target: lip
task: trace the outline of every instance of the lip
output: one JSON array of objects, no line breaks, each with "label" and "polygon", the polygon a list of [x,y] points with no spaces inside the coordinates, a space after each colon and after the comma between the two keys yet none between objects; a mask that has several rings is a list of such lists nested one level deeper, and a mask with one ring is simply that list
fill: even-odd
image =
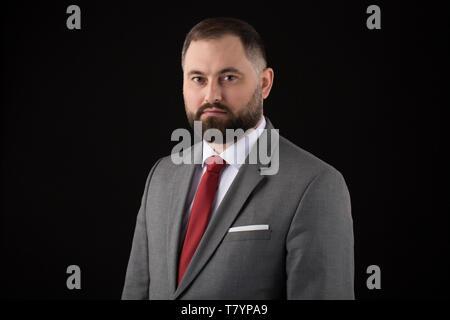
[{"label": "lip", "polygon": [[227,113],[226,111],[219,109],[211,108],[213,109],[205,109],[207,110],[203,111],[203,114],[208,115],[222,115]]}]

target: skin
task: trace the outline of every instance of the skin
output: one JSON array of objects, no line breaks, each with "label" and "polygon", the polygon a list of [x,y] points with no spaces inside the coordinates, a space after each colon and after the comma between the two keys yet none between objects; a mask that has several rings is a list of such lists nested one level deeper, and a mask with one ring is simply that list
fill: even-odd
[{"label": "skin", "polygon": [[[233,35],[226,35],[218,39],[211,39],[192,41],[185,55],[183,75],[183,94],[186,110],[195,114],[199,108],[206,103],[213,103],[217,101],[225,105],[235,114],[247,105],[258,86],[261,85],[261,95],[264,100],[269,96],[273,82],[274,72],[272,68],[259,68],[247,58],[244,48],[239,38]],[[209,117],[230,117],[230,114],[213,108],[204,110],[199,120]],[[223,152],[229,145],[209,143],[214,150],[219,153]],[[262,116],[255,127],[262,121]]]}]

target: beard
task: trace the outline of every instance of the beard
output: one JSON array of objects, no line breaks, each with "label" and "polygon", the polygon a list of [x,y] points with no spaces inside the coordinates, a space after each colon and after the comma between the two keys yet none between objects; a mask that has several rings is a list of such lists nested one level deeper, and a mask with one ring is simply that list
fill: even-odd
[{"label": "beard", "polygon": [[[216,129],[220,131],[225,142],[229,142],[227,140],[226,129],[230,129],[235,130],[242,129],[244,132],[251,128],[254,128],[261,118],[263,110],[263,101],[261,93],[261,86],[258,85],[253,94],[250,100],[244,108],[237,113],[233,113],[228,106],[220,103],[206,103],[199,108],[196,113],[190,112],[186,109],[187,118],[192,129],[194,130],[194,121],[202,121],[202,138],[205,138],[205,132],[209,129]],[[200,120],[201,116],[205,110],[210,108],[214,108],[226,111],[226,116],[208,116],[205,120]]]}]

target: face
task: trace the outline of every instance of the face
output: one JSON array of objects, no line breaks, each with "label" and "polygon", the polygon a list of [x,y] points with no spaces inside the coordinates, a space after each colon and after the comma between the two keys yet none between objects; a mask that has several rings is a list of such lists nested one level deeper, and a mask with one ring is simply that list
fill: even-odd
[{"label": "face", "polygon": [[202,121],[202,128],[204,133],[207,129],[214,128],[220,130],[225,138],[225,129],[241,129],[245,130],[255,127],[262,117],[263,107],[263,99],[268,96],[273,78],[273,72],[269,67],[261,72],[257,71],[252,63],[246,56],[244,47],[237,36],[228,35],[217,39],[192,41],[185,55],[183,82],[183,94],[187,116],[192,128],[194,120]]}]

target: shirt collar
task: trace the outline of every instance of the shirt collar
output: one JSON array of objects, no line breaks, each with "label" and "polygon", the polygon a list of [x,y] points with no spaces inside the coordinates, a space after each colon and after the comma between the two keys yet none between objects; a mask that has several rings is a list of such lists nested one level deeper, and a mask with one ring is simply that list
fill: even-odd
[{"label": "shirt collar", "polygon": [[220,154],[217,154],[205,140],[203,140],[203,152],[202,167],[206,166],[205,165],[205,160],[209,157],[214,155],[218,155],[223,159],[230,165],[234,167],[239,170],[240,166],[244,163],[250,151],[259,137],[262,133],[266,126],[266,121],[264,115],[261,122],[257,128],[252,130],[248,130],[245,135],[241,138],[235,143],[231,145],[224,151]]}]

